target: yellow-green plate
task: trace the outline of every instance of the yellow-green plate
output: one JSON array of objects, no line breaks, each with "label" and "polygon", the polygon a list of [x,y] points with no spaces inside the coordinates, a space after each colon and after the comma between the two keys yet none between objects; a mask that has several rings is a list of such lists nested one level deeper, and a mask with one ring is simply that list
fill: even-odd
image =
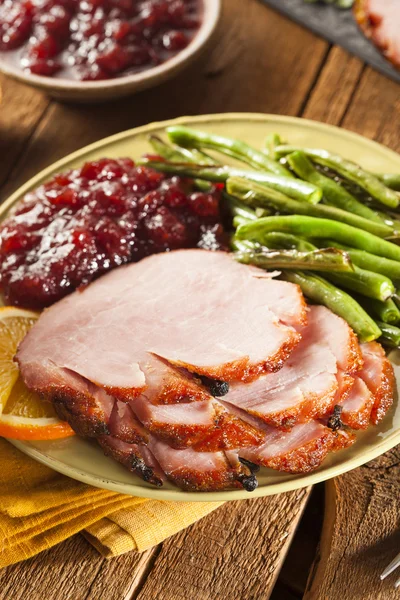
[{"label": "yellow-green plate", "polygon": [[[94,443],[78,437],[49,442],[32,442],[10,441],[23,452],[61,473],[94,486],[110,489],[125,494],[167,500],[214,501],[231,500],[269,495],[288,491],[313,484],[341,474],[377,457],[400,442],[400,408],[396,401],[395,406],[379,426],[359,434],[356,444],[350,448],[329,456],[319,469],[309,474],[301,475],[291,475],[267,469],[261,469],[258,489],[250,494],[244,490],[203,493],[184,492],[167,483],[162,489],[157,489],[144,482],[113,460],[104,456],[100,448]],[[150,133],[161,133],[167,125],[179,123],[242,139],[259,148],[268,133],[277,132],[293,144],[326,148],[357,161],[368,169],[379,172],[400,172],[400,156],[378,144],[350,132],[330,126],[302,119],[278,116],[242,113],[182,118],[178,120],[152,124],[113,136],[89,146],[56,163],[43,171],[17,191],[2,207],[0,216],[4,217],[8,209],[28,191],[49,178],[56,172],[80,165],[85,161],[105,157],[137,157],[149,150],[145,137]],[[395,366],[400,382],[400,367]],[[393,353],[391,357],[393,363],[396,357]]]}]

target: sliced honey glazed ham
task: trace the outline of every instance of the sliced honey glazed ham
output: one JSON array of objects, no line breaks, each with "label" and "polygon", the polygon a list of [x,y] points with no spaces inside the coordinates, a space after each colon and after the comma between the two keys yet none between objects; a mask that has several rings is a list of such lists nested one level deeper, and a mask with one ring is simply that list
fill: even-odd
[{"label": "sliced honey glazed ham", "polygon": [[82,291],[75,292],[45,311],[21,344],[17,356],[23,377],[28,387],[35,389],[39,371],[42,381],[41,392],[46,393],[46,373],[50,364],[74,372],[102,388],[118,399],[126,401],[139,395],[146,386],[146,378],[141,366],[147,363],[150,353],[195,373],[223,380],[249,380],[262,373],[279,369],[300,340],[300,334],[291,326],[285,325],[270,308],[275,301],[277,286],[284,286],[285,303],[294,305],[290,321],[304,322],[304,301],[297,286],[273,280],[263,272],[237,263],[227,253],[196,250],[183,250],[151,256],[138,263],[121,267],[100,278]]},{"label": "sliced honey glazed ham", "polygon": [[374,397],[363,380],[359,377],[355,377],[350,391],[347,397],[342,402],[342,406],[341,419],[343,423],[353,429],[365,429],[369,427],[371,413],[374,402]]},{"label": "sliced honey glazed ham", "polygon": [[166,478],[165,474],[147,445],[141,444],[129,444],[112,436],[99,436],[98,441],[105,454],[119,462],[134,473],[140,476],[143,480],[159,487],[162,486]]},{"label": "sliced honey glazed ham", "polygon": [[[53,402],[60,417],[65,418],[80,435],[97,438],[104,452],[150,483],[160,486],[167,480],[185,490],[206,491],[243,488],[250,491],[257,487],[256,469],[261,466],[291,473],[307,472],[318,467],[328,454],[352,444],[355,438],[350,428],[363,428],[381,419],[392,402],[394,381],[391,366],[378,343],[360,345],[347,323],[322,306],[307,307],[298,286],[274,279],[264,271],[236,263],[228,253],[187,250],[161,254],[111,272],[79,292],[74,293],[45,311],[20,345],[16,358],[26,384]],[[341,413],[334,428],[331,416],[339,404]]]},{"label": "sliced honey glazed ham", "polygon": [[374,397],[374,401],[371,412],[370,422],[375,425],[383,419],[393,402],[395,381],[393,368],[382,347],[379,343],[373,342],[360,345],[364,362],[363,368],[359,375],[366,384]]},{"label": "sliced honey glazed ham", "polygon": [[240,456],[254,463],[277,470],[292,473],[306,473],[318,467],[326,457],[328,452],[338,450],[342,447],[349,445],[350,441],[347,437],[343,438],[316,420],[297,425],[287,432],[281,431],[274,428],[269,428],[264,442],[261,446],[240,450]]},{"label": "sliced honey glazed ham", "polygon": [[343,386],[342,373],[351,373],[360,368],[362,361],[359,345],[347,323],[322,306],[311,306],[308,313],[308,324],[300,329],[302,340],[281,369],[277,373],[263,375],[251,383],[235,383],[231,385],[229,393],[224,397],[225,401],[246,411],[273,426],[291,429],[296,423],[324,416],[337,402],[338,385]]},{"label": "sliced honey glazed ham", "polygon": [[199,453],[190,448],[178,450],[172,448],[160,440],[152,438],[148,446],[169,480],[182,489],[190,491],[201,491],[220,490],[230,488],[239,488],[249,486],[254,489],[256,482],[248,468],[237,461],[234,465],[231,460],[232,454],[228,455],[223,452],[203,452]]},{"label": "sliced honey glazed ham", "polygon": [[400,5],[398,0],[356,0],[354,7],[355,18],[364,32],[384,54],[386,58],[394,64],[398,68],[400,68]]}]

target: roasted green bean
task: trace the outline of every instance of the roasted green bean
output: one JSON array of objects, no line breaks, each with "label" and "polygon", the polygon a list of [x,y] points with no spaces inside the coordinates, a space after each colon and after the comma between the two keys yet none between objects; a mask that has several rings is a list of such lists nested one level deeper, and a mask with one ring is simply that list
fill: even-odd
[{"label": "roasted green bean", "polygon": [[348,252],[353,263],[359,267],[377,273],[384,275],[396,283],[400,281],[400,262],[397,260],[393,260],[367,252],[368,251],[352,248],[350,245],[342,244],[336,241],[327,239],[319,239],[317,245],[319,247],[325,247],[332,246],[337,247]]},{"label": "roasted green bean", "polygon": [[367,342],[372,341],[380,337],[381,331],[378,326],[354,299],[345,292],[337,288],[329,282],[319,276],[312,274],[306,274],[300,271],[286,271],[284,277],[285,279],[299,285],[305,295],[311,300],[320,304],[323,304],[347,321],[359,337],[361,342]]},{"label": "roasted green bean", "polygon": [[396,290],[391,280],[384,276],[374,272],[365,270],[355,266],[354,273],[327,273],[326,277],[334,283],[338,285],[367,297],[375,299],[383,302],[392,297]]},{"label": "roasted green bean", "polygon": [[317,271],[352,272],[353,268],[352,264],[348,256],[345,252],[332,248],[319,250],[315,250],[310,252],[301,252],[292,249],[272,250],[261,247],[238,252],[235,256],[238,261],[248,264],[252,264],[259,267],[267,269],[271,268],[294,269],[299,269]]},{"label": "roasted green bean", "polygon": [[284,145],[275,148],[275,152],[278,157],[282,157],[297,151],[302,151],[315,162],[336,172],[344,178],[356,183],[359,187],[363,189],[373,198],[382,204],[391,208],[395,208],[399,205],[400,197],[398,193],[385,185],[378,177],[363,169],[357,164],[342,157],[322,149],[301,148],[289,145]]},{"label": "roasted green bean", "polygon": [[266,247],[274,249],[276,248],[289,249],[295,249],[302,252],[310,252],[316,250],[316,246],[312,244],[306,240],[297,236],[291,234],[279,232],[272,232],[265,235],[262,242]]},{"label": "roasted green bean", "polygon": [[196,148],[201,150],[205,148],[218,151],[224,154],[251,165],[255,168],[268,171],[280,175],[291,176],[290,172],[284,167],[261,152],[253,148],[240,140],[236,140],[180,126],[167,127],[167,133],[171,141],[181,146],[189,148]]},{"label": "roasted green bean", "polygon": [[368,313],[373,315],[377,319],[382,322],[389,324],[395,324],[400,322],[400,310],[392,299],[390,299],[384,302],[375,299],[362,297],[358,298],[356,298],[360,304]]},{"label": "roasted green bean", "polygon": [[336,221],[365,231],[380,237],[387,237],[394,234],[394,230],[383,224],[374,222],[359,216],[331,206],[318,205],[314,205],[292,199],[278,191],[263,185],[248,181],[246,179],[234,177],[227,180],[226,187],[229,194],[239,199],[243,202],[252,207],[262,206],[271,207],[280,212],[311,217],[316,217],[320,219]]},{"label": "roasted green bean", "polygon": [[304,153],[297,151],[287,156],[287,160],[292,169],[300,178],[313,184],[322,190],[325,202],[330,205],[355,214],[379,223],[385,224],[385,221],[374,211],[359,201],[340,185],[332,179],[319,172]]},{"label": "roasted green bean", "polygon": [[377,174],[376,176],[388,187],[396,191],[400,191],[400,174],[383,173],[381,174]]},{"label": "roasted green bean", "polygon": [[155,135],[151,135],[147,138],[150,144],[157,155],[162,157],[169,161],[176,162],[188,162],[200,165],[215,165],[215,161],[210,157],[204,153],[194,148],[190,150],[189,149],[177,146],[171,146],[159,137]]},{"label": "roasted green bean", "polygon": [[273,160],[276,160],[275,149],[275,148],[283,143],[280,137],[277,133],[273,133],[269,135],[268,135],[265,141],[265,144],[264,148],[263,153]]},{"label": "roasted green bean", "polygon": [[344,244],[364,250],[376,255],[400,261],[400,247],[360,229],[332,220],[296,215],[289,216],[277,216],[267,217],[239,227],[237,234],[238,239],[248,239],[252,241],[262,241],[264,234],[276,231],[285,232],[307,238],[315,238],[332,239]]},{"label": "roasted green bean", "polygon": [[382,336],[381,340],[382,342],[394,347],[400,347],[400,328],[377,320],[377,326],[382,330]]},{"label": "roasted green bean", "polygon": [[198,179],[202,179],[210,182],[221,183],[226,182],[229,177],[240,177],[264,185],[264,184],[293,198],[315,204],[319,202],[322,197],[322,190],[310,183],[291,177],[286,177],[270,173],[245,170],[226,166],[211,166],[197,165],[185,163],[176,163],[168,161],[157,161],[151,158],[145,158],[138,162],[161,172],[171,174]]}]

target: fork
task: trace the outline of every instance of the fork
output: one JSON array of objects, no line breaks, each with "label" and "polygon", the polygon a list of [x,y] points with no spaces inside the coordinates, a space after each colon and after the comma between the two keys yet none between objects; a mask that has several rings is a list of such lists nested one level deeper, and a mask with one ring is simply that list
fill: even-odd
[{"label": "fork", "polygon": [[[384,579],[400,566],[400,555],[399,553],[385,569],[380,576],[380,577],[382,581]],[[395,583],[395,588],[399,588],[400,586],[400,577]]]}]

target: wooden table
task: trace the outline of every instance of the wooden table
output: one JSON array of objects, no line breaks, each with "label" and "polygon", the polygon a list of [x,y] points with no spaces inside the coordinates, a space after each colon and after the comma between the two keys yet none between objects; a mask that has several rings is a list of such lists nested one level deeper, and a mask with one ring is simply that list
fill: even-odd
[{"label": "wooden table", "polygon": [[[0,571],[0,600],[262,600],[293,600],[304,596],[309,600],[387,600],[398,597],[392,589],[393,580],[380,584],[378,574],[400,548],[398,496],[400,468],[400,450],[394,450],[370,464],[327,484],[325,521],[321,549],[317,551],[322,521],[324,486],[296,491],[276,497],[229,503],[205,519],[142,555],[132,553],[110,561],[104,559],[79,535],[28,561]],[[176,79],[155,89],[121,101],[97,106],[65,105],[51,100],[34,90],[2,77],[3,102],[0,106],[0,194],[2,200],[35,173],[74,150],[111,134],[152,121],[183,115],[235,111],[249,111],[300,116],[342,126],[379,141],[396,150],[400,150],[400,87],[346,53],[282,17],[255,0],[225,0],[222,20],[213,46],[195,65]]]}]

